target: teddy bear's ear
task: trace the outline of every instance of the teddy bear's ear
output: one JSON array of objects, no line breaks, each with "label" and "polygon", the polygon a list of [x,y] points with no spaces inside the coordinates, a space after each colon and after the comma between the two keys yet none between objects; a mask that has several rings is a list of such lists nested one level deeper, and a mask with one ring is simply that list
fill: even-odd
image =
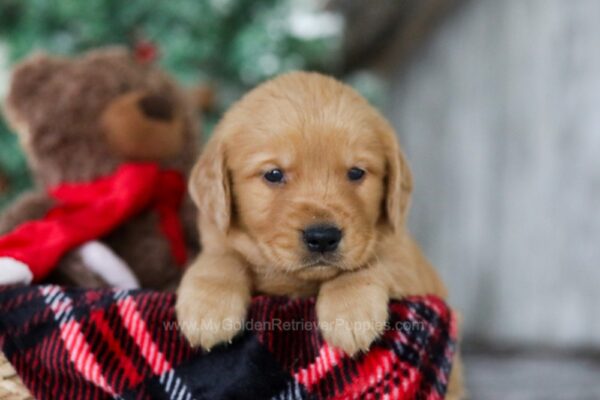
[{"label": "teddy bear's ear", "polygon": [[7,96],[4,106],[4,111],[9,122],[15,129],[19,131],[21,126],[27,122],[27,116],[29,112],[37,107],[41,101],[48,101],[48,99],[42,99],[40,95],[43,91],[44,85],[50,78],[54,74],[65,64],[66,60],[61,58],[49,56],[45,54],[39,53],[29,57],[17,65],[12,72],[11,79]]}]

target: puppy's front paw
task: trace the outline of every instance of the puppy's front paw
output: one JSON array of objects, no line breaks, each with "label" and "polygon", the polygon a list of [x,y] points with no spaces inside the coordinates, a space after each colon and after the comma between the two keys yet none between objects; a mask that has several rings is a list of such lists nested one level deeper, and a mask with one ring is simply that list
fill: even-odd
[{"label": "puppy's front paw", "polygon": [[322,335],[327,343],[342,350],[352,356],[361,351],[367,351],[373,341],[383,333],[388,316],[388,295],[384,289],[375,285],[369,285],[357,287],[353,285],[336,284],[331,281],[322,287],[317,300],[317,314]]},{"label": "puppy's front paw", "polygon": [[249,301],[249,297],[245,291],[239,291],[223,286],[216,287],[208,284],[200,284],[193,288],[181,287],[176,306],[176,312],[180,330],[193,347],[201,346],[204,350],[209,350],[216,345],[221,343],[230,342],[237,333],[242,329]]}]

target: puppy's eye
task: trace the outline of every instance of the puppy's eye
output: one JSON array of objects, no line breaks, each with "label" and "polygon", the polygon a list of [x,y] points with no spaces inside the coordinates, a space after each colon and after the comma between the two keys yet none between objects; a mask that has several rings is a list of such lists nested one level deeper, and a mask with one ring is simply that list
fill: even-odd
[{"label": "puppy's eye", "polygon": [[365,175],[365,171],[357,167],[353,167],[348,170],[347,175],[348,179],[351,181],[360,181],[364,176]]},{"label": "puppy's eye", "polygon": [[283,183],[284,181],[285,176],[284,172],[280,169],[273,169],[269,171],[268,171],[263,175],[265,180],[266,180],[271,183]]}]

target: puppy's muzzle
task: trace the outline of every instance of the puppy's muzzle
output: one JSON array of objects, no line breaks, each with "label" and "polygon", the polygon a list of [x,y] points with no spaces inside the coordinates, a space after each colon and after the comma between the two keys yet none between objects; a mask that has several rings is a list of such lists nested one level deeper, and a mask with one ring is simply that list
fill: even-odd
[{"label": "puppy's muzzle", "polygon": [[343,235],[340,229],[333,225],[325,224],[313,225],[302,231],[302,239],[306,247],[310,252],[317,253],[329,253],[335,251],[338,247]]}]

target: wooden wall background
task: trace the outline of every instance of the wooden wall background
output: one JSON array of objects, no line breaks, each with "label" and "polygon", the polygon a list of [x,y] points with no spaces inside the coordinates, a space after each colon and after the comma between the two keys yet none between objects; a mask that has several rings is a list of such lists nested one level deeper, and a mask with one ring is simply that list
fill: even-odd
[{"label": "wooden wall background", "polygon": [[410,226],[451,288],[452,302],[463,312],[466,337],[496,342],[570,346],[600,346],[600,0],[469,0],[452,12],[408,64],[390,69],[392,99],[387,112],[398,131],[413,168],[416,186]]}]

